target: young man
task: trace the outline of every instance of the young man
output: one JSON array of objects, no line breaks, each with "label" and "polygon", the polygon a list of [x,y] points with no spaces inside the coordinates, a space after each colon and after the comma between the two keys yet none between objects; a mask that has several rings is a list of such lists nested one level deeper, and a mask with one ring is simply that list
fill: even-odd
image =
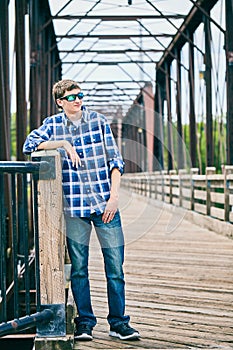
[{"label": "young man", "polygon": [[124,167],[124,163],[114,140],[109,124],[104,116],[96,112],[89,110],[82,105],[83,94],[77,83],[71,80],[61,80],[53,86],[53,97],[58,107],[62,109],[62,112],[45,119],[42,126],[30,133],[25,142],[23,150],[26,155],[38,150],[59,149],[62,159],[62,175],[64,198],[64,208],[66,223],[67,246],[72,265],[71,278],[71,285],[74,298],[77,307],[78,315],[75,319],[76,328],[74,338],[78,340],[92,340],[92,330],[97,321],[92,309],[90,289],[88,274],[88,261],[90,236],[93,224],[100,243],[104,259],[107,288],[109,311],[107,318],[110,326],[110,336],[117,337],[123,340],[130,339],[136,339],[140,337],[139,333],[129,325],[130,317],[125,315],[125,285],[123,269],[124,255],[124,240],[118,206],[120,179]]}]

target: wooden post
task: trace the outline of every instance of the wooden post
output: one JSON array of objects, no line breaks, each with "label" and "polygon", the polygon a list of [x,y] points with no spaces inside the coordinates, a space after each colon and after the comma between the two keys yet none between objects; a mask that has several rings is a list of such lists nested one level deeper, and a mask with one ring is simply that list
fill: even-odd
[{"label": "wooden post", "polygon": [[162,197],[162,201],[165,201],[165,190],[164,185],[165,187],[164,182],[164,176],[168,173],[166,172],[168,171],[165,170],[161,171],[161,176],[162,184],[161,182],[162,189],[161,187],[162,195],[161,193]]},{"label": "wooden post", "polygon": [[177,171],[176,173],[176,170],[169,170],[169,188],[170,186],[169,193],[169,203],[172,204],[173,204],[173,186],[172,175],[176,175]]},{"label": "wooden post", "polygon": [[39,241],[40,286],[41,302],[41,308],[51,308],[54,313],[54,320],[46,325],[38,325],[37,330],[37,337],[35,340],[35,350],[42,349],[46,345],[46,350],[54,349],[54,344],[56,343],[56,349],[66,349],[67,347],[65,312],[65,283],[64,272],[65,250],[65,227],[63,211],[62,176],[60,154],[53,150],[34,152],[32,155],[32,160],[39,161],[41,160],[50,162],[54,167],[52,176],[45,177],[39,176],[38,189]]},{"label": "wooden post", "polygon": [[154,174],[155,174],[154,179],[154,187],[155,185],[154,190],[154,198],[157,199],[158,197],[158,180],[161,176],[161,172],[159,171],[155,171]]},{"label": "wooden post", "polygon": [[179,206],[182,207],[183,205],[183,191],[182,186],[183,188],[183,182],[182,177],[183,175],[187,175],[187,170],[185,169],[180,169],[178,170],[179,180]]},{"label": "wooden post", "polygon": [[227,121],[226,129],[227,137],[227,165],[233,165],[233,107],[233,101],[232,97],[233,91],[233,23],[232,19],[233,13],[233,5],[232,1],[225,0],[226,28],[225,40],[226,58],[226,87],[227,109],[227,117],[226,115]]},{"label": "wooden post", "polygon": [[228,175],[233,173],[233,166],[231,165],[226,165],[222,167],[222,172],[224,175],[224,198],[225,196],[224,203],[224,220],[228,222],[229,222],[230,216],[230,194],[229,185],[229,181],[227,178]]},{"label": "wooden post", "polygon": [[211,182],[209,178],[208,180],[208,175],[211,175],[216,174],[216,168],[214,167],[206,167],[206,215],[209,216],[211,215]]},{"label": "wooden post", "polygon": [[192,168],[190,169],[191,181],[191,205],[190,207],[193,212],[195,209],[195,183],[193,177],[193,175],[197,175],[199,173],[199,169],[197,168]]}]

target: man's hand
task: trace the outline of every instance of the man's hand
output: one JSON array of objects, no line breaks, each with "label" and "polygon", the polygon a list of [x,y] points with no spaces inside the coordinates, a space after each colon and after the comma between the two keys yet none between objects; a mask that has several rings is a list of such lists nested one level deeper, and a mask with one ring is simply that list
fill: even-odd
[{"label": "man's hand", "polygon": [[81,165],[81,160],[76,151],[74,146],[70,145],[72,144],[66,140],[60,140],[58,141],[47,141],[43,142],[38,146],[38,150],[47,149],[47,150],[51,149],[64,148],[66,151],[72,162],[72,165],[78,168],[78,165]]},{"label": "man's hand", "polygon": [[118,206],[118,197],[114,196],[115,197],[111,196],[110,197],[108,201],[104,212],[102,218],[102,220],[104,223],[108,223],[113,220],[114,217],[116,212],[117,212]]},{"label": "man's hand", "polygon": [[116,211],[117,213],[119,196],[120,181],[121,175],[118,169],[116,168],[114,168],[111,173],[111,186],[110,197],[106,205],[106,207],[102,217],[102,221],[105,223],[109,223],[114,218]]},{"label": "man's hand", "polygon": [[81,160],[76,151],[75,147],[71,145],[68,141],[64,141],[63,147],[66,151],[72,162],[72,166],[78,168],[79,164],[81,167]]}]

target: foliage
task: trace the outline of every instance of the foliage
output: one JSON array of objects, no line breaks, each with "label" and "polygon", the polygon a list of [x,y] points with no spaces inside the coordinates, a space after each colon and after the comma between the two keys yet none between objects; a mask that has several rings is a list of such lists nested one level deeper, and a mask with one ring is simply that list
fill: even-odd
[{"label": "foliage", "polygon": [[[221,166],[226,163],[226,123],[222,122],[219,123],[220,118],[216,117],[213,121],[213,161],[216,168],[217,173],[221,173]],[[206,137],[206,126],[205,122],[201,121],[196,124],[197,149],[196,150],[196,165],[199,169],[201,174],[204,174],[207,166],[206,161],[207,144]],[[163,144],[164,158],[164,168],[168,170],[168,153],[171,152],[172,156],[174,169],[177,169],[178,159],[179,156],[177,146],[178,133],[177,132],[177,124],[173,123],[172,129],[172,133],[173,142],[171,150],[168,152],[167,146],[168,142],[168,128],[167,123],[165,123],[163,132],[164,136]],[[190,139],[189,124],[184,124],[182,132],[183,132],[185,168],[190,168]]]},{"label": "foliage", "polygon": [[16,113],[12,113],[11,116],[10,135],[11,133],[11,159],[16,159]]}]

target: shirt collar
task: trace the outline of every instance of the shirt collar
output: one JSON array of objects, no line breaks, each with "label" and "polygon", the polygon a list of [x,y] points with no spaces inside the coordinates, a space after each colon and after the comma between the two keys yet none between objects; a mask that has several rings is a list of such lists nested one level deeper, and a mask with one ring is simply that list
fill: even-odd
[{"label": "shirt collar", "polygon": [[[83,122],[88,122],[88,113],[89,115],[87,108],[84,106],[81,107],[82,111],[82,115],[81,120]],[[65,126],[69,126],[70,122],[71,124],[72,122],[66,115],[64,111],[62,114],[62,117],[64,121]]]}]

